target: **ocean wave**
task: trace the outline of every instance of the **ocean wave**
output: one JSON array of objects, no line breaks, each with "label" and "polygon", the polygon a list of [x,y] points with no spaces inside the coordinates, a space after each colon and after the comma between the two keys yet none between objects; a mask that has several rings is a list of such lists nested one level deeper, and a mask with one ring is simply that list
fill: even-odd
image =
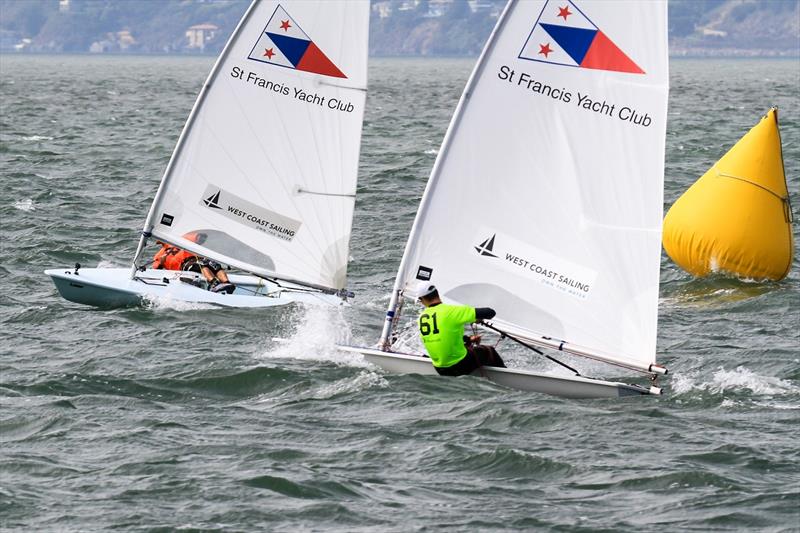
[{"label": "ocean wave", "polygon": [[[18,385],[11,388],[24,400],[15,400],[17,404],[25,402],[26,407],[40,405],[30,402],[31,398],[47,398],[47,402],[39,401],[48,407],[56,407],[60,409],[81,407],[80,402],[90,402],[89,397],[103,397],[105,405],[121,398],[135,398],[162,403],[180,402],[188,399],[195,401],[199,398],[218,397],[232,399],[241,399],[257,397],[271,391],[282,390],[289,382],[296,381],[297,373],[282,369],[258,366],[250,368],[234,368],[196,371],[189,375],[136,379],[127,379],[98,374],[65,374],[27,385]],[[57,394],[57,400],[52,397],[47,395]]]},{"label": "ocean wave", "polygon": [[688,374],[678,374],[671,380],[671,387],[675,394],[684,394],[696,391],[706,391],[716,394],[723,394],[727,392],[748,391],[753,394],[770,396],[800,394],[800,387],[788,381],[775,377],[758,375],[746,367],[739,366],[732,370],[728,370],[722,367],[713,373],[709,381],[699,381],[696,375]]},{"label": "ocean wave", "polygon": [[300,499],[319,500],[328,500],[338,498],[345,498],[349,499],[367,497],[366,493],[362,495],[352,488],[352,481],[338,481],[329,479],[323,480],[311,478],[301,481],[296,481],[285,477],[273,475],[263,475],[242,480],[244,484],[250,487],[269,490],[284,497]]},{"label": "ocean wave", "polygon": [[388,381],[381,375],[373,372],[361,371],[356,376],[343,379],[337,381],[320,387],[312,393],[311,398],[319,400],[329,399],[338,396],[361,391],[374,388],[385,388],[389,386]]},{"label": "ocean wave", "polygon": [[13,205],[14,208],[22,211],[26,211],[26,212],[35,210],[34,201],[29,198],[27,199],[15,201]]},{"label": "ocean wave", "polygon": [[[0,422],[0,443],[20,442],[24,441],[60,437],[67,432],[71,424],[67,417],[52,415],[44,417],[40,416],[35,417],[20,415]],[[58,402],[49,401],[48,404],[55,407],[75,409],[76,407],[67,400],[62,400]]]},{"label": "ocean wave", "polygon": [[440,472],[463,471],[465,468],[482,476],[490,476],[513,477],[525,474],[540,479],[553,477],[560,479],[570,475],[573,469],[568,463],[549,459],[527,451],[511,449],[498,449],[486,451],[477,451],[458,445],[447,444],[437,455],[440,459],[431,467]]}]

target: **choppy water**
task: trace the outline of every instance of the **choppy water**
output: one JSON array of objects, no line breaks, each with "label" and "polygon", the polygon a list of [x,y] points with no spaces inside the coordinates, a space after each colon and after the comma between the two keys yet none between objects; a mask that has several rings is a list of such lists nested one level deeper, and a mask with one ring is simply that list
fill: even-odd
[{"label": "choppy water", "polygon": [[[350,274],[356,305],[343,311],[319,309],[222,310],[161,301],[148,309],[98,311],[61,300],[42,269],[75,263],[125,266],[135,250],[136,236],[181,127],[212,61],[208,58],[0,57],[0,214],[2,218],[0,392],[0,528],[11,530],[201,530],[360,531],[505,530],[612,531],[659,528],[666,531],[800,531],[800,457],[796,436],[800,423],[800,264],[779,284],[717,279],[695,281],[663,260],[659,354],[675,375],[663,382],[670,394],[660,399],[569,401],[503,389],[481,380],[388,375],[330,347],[342,334],[369,345],[376,341],[394,274],[417,202],[472,60],[372,60]],[[773,105],[779,105],[786,166],[797,217],[800,204],[800,65],[796,61],[673,61],[666,200],[670,203]],[[508,347],[504,350],[516,364],[549,368]]]}]

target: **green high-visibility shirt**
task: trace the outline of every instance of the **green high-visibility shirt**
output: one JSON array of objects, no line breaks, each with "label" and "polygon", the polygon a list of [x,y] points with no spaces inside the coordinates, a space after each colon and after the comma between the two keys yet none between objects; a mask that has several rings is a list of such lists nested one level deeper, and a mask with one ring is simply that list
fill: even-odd
[{"label": "green high-visibility shirt", "polygon": [[451,366],[459,362],[466,356],[467,352],[463,339],[464,325],[476,321],[476,311],[474,307],[453,305],[441,303],[425,309],[418,319],[419,330],[422,340],[434,366],[442,368]]}]

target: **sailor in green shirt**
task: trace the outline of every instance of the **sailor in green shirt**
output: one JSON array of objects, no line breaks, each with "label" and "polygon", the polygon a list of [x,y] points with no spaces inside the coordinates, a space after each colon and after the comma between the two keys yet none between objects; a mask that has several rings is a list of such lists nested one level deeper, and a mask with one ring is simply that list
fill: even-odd
[{"label": "sailor in green shirt", "polygon": [[504,363],[493,347],[480,345],[480,336],[468,337],[464,335],[464,325],[496,316],[492,308],[477,308],[442,303],[435,285],[427,283],[417,289],[417,296],[425,308],[418,321],[420,335],[436,371],[441,375],[456,376],[469,374],[481,366],[505,367]]}]

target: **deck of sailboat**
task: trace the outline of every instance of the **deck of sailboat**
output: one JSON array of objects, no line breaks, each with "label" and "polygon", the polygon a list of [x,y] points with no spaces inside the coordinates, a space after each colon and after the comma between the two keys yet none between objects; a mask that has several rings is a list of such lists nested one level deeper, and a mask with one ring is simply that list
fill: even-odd
[{"label": "deck of sailboat", "polygon": [[131,280],[129,268],[81,268],[76,272],[71,269],[51,269],[44,272],[49,275],[64,298],[77,303],[109,308],[141,305],[149,301],[161,299],[226,307],[251,308],[271,307],[296,303],[331,305],[339,305],[344,301],[335,295],[308,290],[288,283],[280,285],[254,276],[235,274],[229,275],[230,281],[238,287],[233,294],[215,293],[182,280],[198,280],[200,275],[190,272],[146,269],[140,272]]},{"label": "deck of sailboat", "polygon": [[[512,368],[481,367],[472,374],[483,377],[499,385],[518,390],[542,393],[571,399],[612,398],[660,394],[660,389],[656,388],[649,389],[638,385],[621,383],[577,376],[562,376],[540,373],[528,370]],[[438,375],[427,357],[416,354],[380,351],[379,349],[344,345],[336,345],[340,350],[359,353],[369,362],[391,373],[431,375]]]}]

